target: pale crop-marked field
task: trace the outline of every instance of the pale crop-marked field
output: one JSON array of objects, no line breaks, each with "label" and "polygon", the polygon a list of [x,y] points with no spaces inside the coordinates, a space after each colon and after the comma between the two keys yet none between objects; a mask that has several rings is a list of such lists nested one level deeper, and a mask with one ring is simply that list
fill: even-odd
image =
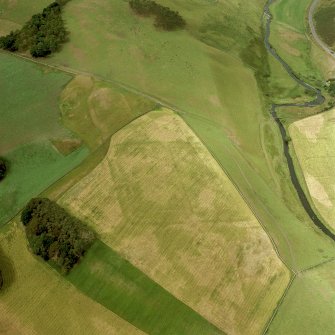
[{"label": "pale crop-marked field", "polygon": [[180,118],[168,110],[152,112],[135,121],[113,136],[108,154],[102,163],[91,173],[71,189],[60,199],[60,203],[94,227],[104,241],[159,284],[228,334],[259,334],[274,309],[288,282],[289,273],[278,258],[265,232],[221,169],[198,139]]},{"label": "pale crop-marked field", "polygon": [[305,179],[307,187],[316,207],[329,226],[335,230],[335,172],[334,168],[335,164],[335,110],[333,110],[295,122],[290,127],[290,132],[295,151]]},{"label": "pale crop-marked field", "polygon": [[[10,335],[19,334],[42,334],[59,335],[68,334],[89,335],[94,334],[99,335],[103,334],[120,335],[139,335],[143,333],[110,311],[81,293],[49,266],[32,255],[28,250],[25,234],[18,220],[14,220],[9,227],[0,229],[0,243],[2,251],[0,257],[5,257],[7,265],[3,274],[5,282],[5,290],[0,291],[0,334]],[[13,271],[7,273],[6,269],[12,267]],[[3,260],[0,259],[0,266]]]}]

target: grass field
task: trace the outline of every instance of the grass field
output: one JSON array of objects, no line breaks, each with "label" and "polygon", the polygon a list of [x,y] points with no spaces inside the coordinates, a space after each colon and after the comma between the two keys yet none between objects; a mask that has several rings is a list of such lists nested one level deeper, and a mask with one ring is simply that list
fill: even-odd
[{"label": "grass field", "polygon": [[31,198],[37,195],[50,185],[68,172],[73,168],[81,163],[84,158],[88,155],[88,150],[84,148],[77,150],[66,156],[61,155],[48,141],[37,141],[22,146],[8,153],[6,157],[10,163],[9,173],[5,179],[1,182],[0,193],[0,225],[4,224],[18,212],[25,204]]},{"label": "grass field", "polygon": [[333,1],[329,0],[323,0],[319,2],[319,7],[315,13],[314,17],[316,29],[319,35],[324,42],[334,49],[335,43],[335,35],[333,27],[334,26],[335,10],[335,5]]},{"label": "grass field", "polygon": [[82,75],[74,78],[65,88],[61,94],[61,100],[60,104],[62,117],[62,122],[82,139],[90,148],[94,149],[106,141],[112,134],[137,117],[151,110],[155,107],[154,103],[140,96],[138,96],[116,86],[102,81],[96,80],[91,77]]},{"label": "grass field", "polygon": [[334,333],[335,319],[335,282],[334,277],[335,265],[332,261],[331,263],[325,264],[301,274],[296,278],[270,328],[268,334],[273,335],[301,334],[312,335],[320,334],[325,335],[330,335]]},{"label": "grass field", "polygon": [[154,282],[143,273],[122,258],[115,252],[103,243],[98,241],[91,248],[79,266],[75,267],[71,272],[67,278],[77,288],[83,292],[92,299],[98,302],[135,326],[149,334],[155,334],[159,335],[170,334],[193,334],[197,333],[204,334],[224,334],[220,330],[215,327],[190,308],[178,300],[172,295]]},{"label": "grass field", "polygon": [[[80,142],[72,133],[63,126],[60,119],[59,98],[64,87],[70,80],[71,76],[58,72],[51,72],[42,67],[21,60],[6,54],[0,54],[1,87],[0,94],[1,103],[0,128],[1,139],[0,146],[0,154],[6,157],[9,162],[9,171],[7,177],[1,182],[0,193],[0,225],[5,223],[20,210],[25,203],[32,197],[38,194],[81,162],[88,155],[88,150],[82,145],[79,149]],[[64,152],[67,143],[78,143],[70,151]]]},{"label": "grass field", "polygon": [[52,335],[71,334],[86,334],[139,335],[143,333],[107,309],[87,297],[42,261],[33,256],[28,250],[24,232],[17,220],[13,220],[10,226],[0,229],[0,244],[1,248],[0,261],[6,287],[0,291],[0,333],[5,335],[22,334],[48,334]]},{"label": "grass field", "polygon": [[[315,63],[315,59],[312,55],[317,51],[313,49],[313,45],[308,35],[308,23],[306,19],[308,8],[311,2],[310,0],[290,1],[292,0],[283,0],[279,1],[275,1],[271,7],[271,11],[274,17],[271,28],[271,42],[277,50],[282,58],[289,64],[298,75],[306,79],[311,83],[317,83],[323,79],[323,75]],[[327,58],[321,50],[317,55],[324,60]]]},{"label": "grass field", "polygon": [[59,98],[64,86],[71,80],[71,76],[60,72],[51,72],[45,68],[30,63],[14,57],[8,54],[4,54],[0,53],[0,66],[1,76],[0,81],[1,89],[0,94],[2,107],[0,119],[0,130],[1,136],[0,151],[2,155],[22,145],[35,140],[47,140],[55,138],[62,138],[71,136],[69,131],[64,128],[60,122]]},{"label": "grass field", "polygon": [[318,211],[333,230],[335,230],[335,176],[334,172],[335,158],[335,109],[327,112],[296,122],[290,126],[290,133],[298,160],[310,194]]},{"label": "grass field", "polygon": [[99,166],[61,198],[60,203],[94,227],[105,242],[163,287],[224,331],[231,334],[256,334],[260,332],[275,306],[288,281],[288,273],[277,257],[269,240],[264,231],[225,175],[203,146],[181,119],[167,110],[152,112],[135,121],[113,136],[108,154]]}]

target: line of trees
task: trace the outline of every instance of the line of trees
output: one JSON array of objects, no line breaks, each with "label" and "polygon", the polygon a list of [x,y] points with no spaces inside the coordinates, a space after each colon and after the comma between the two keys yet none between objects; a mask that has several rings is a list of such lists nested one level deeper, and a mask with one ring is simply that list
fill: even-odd
[{"label": "line of trees", "polygon": [[24,51],[29,50],[31,55],[34,57],[44,57],[58,50],[63,43],[67,41],[68,32],[66,31],[64,22],[62,18],[62,8],[69,0],[57,0],[48,6],[40,13],[32,16],[32,18],[19,30],[10,32],[7,36],[0,37],[0,48],[10,51]]},{"label": "line of trees", "polygon": [[33,198],[25,207],[21,215],[21,220],[25,228],[26,233],[31,249],[35,254],[40,256],[46,261],[50,261],[58,267],[64,273],[70,271],[79,261],[95,240],[95,234],[85,225],[78,219],[72,216],[64,209],[54,202],[46,198]]},{"label": "line of trees", "polygon": [[0,157],[0,181],[5,178],[7,171],[7,164],[5,159]]},{"label": "line of trees", "polygon": [[186,23],[182,16],[176,11],[174,11],[169,8],[156,3],[155,1],[149,0],[130,0],[129,3],[130,6],[137,14],[145,16],[155,16],[155,27],[170,31],[173,30],[181,29],[185,27]]}]

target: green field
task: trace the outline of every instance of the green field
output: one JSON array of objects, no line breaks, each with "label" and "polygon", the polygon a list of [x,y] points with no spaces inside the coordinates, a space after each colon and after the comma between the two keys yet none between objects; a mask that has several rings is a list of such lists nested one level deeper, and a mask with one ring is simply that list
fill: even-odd
[{"label": "green field", "polygon": [[334,334],[335,318],[334,319],[335,309],[335,282],[334,278],[335,264],[332,262],[318,267],[298,275],[288,293],[279,311],[271,325],[268,334],[273,335],[301,334],[312,335],[320,334],[325,335],[329,335]]},{"label": "green field", "polygon": [[60,199],[60,203],[95,229],[103,241],[175,296],[227,333],[246,334],[258,334],[271,314],[288,281],[289,274],[277,257],[269,240],[259,223],[226,176],[201,143],[179,117],[167,110],[150,112],[113,135],[108,154],[95,170],[73,187]]},{"label": "green field", "polygon": [[[79,147],[80,143],[69,130],[63,126],[60,119],[59,99],[64,86],[72,79],[69,75],[59,72],[54,72],[6,54],[0,54],[1,87],[0,96],[1,101],[0,130],[1,135],[0,154],[6,157],[9,162],[9,169],[7,177],[1,182],[0,193],[0,225],[5,223],[18,212],[30,198],[37,195],[50,185],[79,164],[88,155],[88,150],[83,146]],[[65,141],[77,143],[71,152],[62,153]]]},{"label": "green field", "polygon": [[21,224],[15,219],[10,225],[0,230],[0,241],[1,249],[0,258],[5,284],[5,289],[0,291],[0,333],[5,335],[28,334],[53,334],[57,335],[68,334],[89,335],[93,334],[134,335],[144,334],[133,326],[117,316],[107,309],[87,297],[46,264],[32,255],[27,246],[27,242]]},{"label": "green field", "polygon": [[[215,156],[226,171],[236,183],[250,205],[275,240],[286,262],[294,268],[305,268],[335,254],[329,242],[315,232],[290,183],[277,127],[272,121],[268,111],[268,96],[274,96],[275,100],[282,101],[310,99],[288,76],[279,65],[267,56],[261,36],[260,22],[264,1],[249,2],[235,1],[206,2],[198,0],[195,7],[193,1],[186,0],[179,4],[174,1],[161,1],[161,3],[178,10],[188,22],[186,31],[167,33],[155,30],[151,18],[141,19],[130,11],[127,2],[101,0],[97,1],[73,0],[65,7],[65,18],[72,37],[60,53],[53,56],[48,63],[71,67],[109,79],[121,81],[141,91],[159,98],[178,110],[182,116]],[[321,243],[325,244],[324,252],[320,253],[317,246]],[[304,245],[306,239],[310,244],[307,253]],[[226,13],[224,20],[219,11]],[[261,198],[254,196],[255,191]]]},{"label": "green field", "polygon": [[334,220],[335,214],[335,176],[334,172],[335,158],[335,110],[330,111],[308,118],[302,120],[294,123],[290,126],[290,132],[295,152],[297,156],[300,167],[302,169],[304,179],[311,197],[318,211],[330,227],[335,231],[335,224]]},{"label": "green field", "polygon": [[[67,279],[30,253],[21,227],[16,218],[0,229],[0,265],[5,281],[0,294],[0,333],[13,334],[156,334],[261,334],[267,327],[270,334],[330,334],[334,326],[334,284],[331,276],[335,254],[334,243],[316,228],[302,207],[291,181],[278,128],[270,114],[270,104],[309,101],[314,97],[294,81],[264,47],[263,12],[265,0],[156,0],[161,4],[179,12],[187,22],[185,30],[167,32],[154,28],[153,18],[136,16],[125,0],[71,0],[64,8],[64,20],[70,33],[69,40],[60,51],[41,61],[52,67],[38,65],[6,53],[0,53],[0,96],[2,109],[0,115],[0,154],[10,161],[9,175],[0,184],[0,227],[17,213],[30,198],[41,193],[57,201],[93,228],[102,242],[97,242]],[[277,112],[292,136],[292,154],[304,187],[316,210],[333,229],[335,189],[333,171],[334,113],[330,112],[306,118],[326,108],[322,106],[314,108],[283,108]],[[299,77],[323,89],[325,80],[335,76],[335,62],[316,45],[310,36],[306,16],[311,0],[277,0],[272,3],[271,43]],[[18,27],[52,1],[0,0],[0,35]],[[315,20],[324,26],[318,29],[329,37],[330,31],[325,19],[330,19],[333,12],[318,10]],[[290,279],[295,279],[286,291]]]},{"label": "green field", "polygon": [[83,292],[89,297],[112,311],[138,328],[149,334],[155,334],[159,335],[170,334],[193,334],[197,333],[206,334],[222,334],[224,333],[215,327],[186,305],[179,301],[173,296],[128,262],[123,259],[115,252],[103,243],[98,241],[91,248],[80,265],[74,268],[67,278],[75,287]]}]

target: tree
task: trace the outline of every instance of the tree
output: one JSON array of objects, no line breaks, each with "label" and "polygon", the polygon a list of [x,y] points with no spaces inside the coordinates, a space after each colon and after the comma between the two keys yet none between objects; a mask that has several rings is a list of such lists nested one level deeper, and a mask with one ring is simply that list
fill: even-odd
[{"label": "tree", "polygon": [[33,15],[29,21],[25,23],[22,29],[0,38],[0,48],[11,51],[22,51],[29,50],[33,57],[45,57],[58,50],[62,44],[66,42],[68,34],[65,28],[64,22],[62,18],[62,8],[67,2],[67,0],[57,0],[48,6],[40,13]]},{"label": "tree", "polygon": [[54,264],[58,265],[63,272],[68,272],[81,258],[92,244],[95,239],[95,234],[79,220],[68,213],[56,203],[46,198],[35,198],[30,200],[22,212],[21,219],[25,227],[26,235],[32,250],[36,255],[40,256],[47,261],[51,259]]}]

